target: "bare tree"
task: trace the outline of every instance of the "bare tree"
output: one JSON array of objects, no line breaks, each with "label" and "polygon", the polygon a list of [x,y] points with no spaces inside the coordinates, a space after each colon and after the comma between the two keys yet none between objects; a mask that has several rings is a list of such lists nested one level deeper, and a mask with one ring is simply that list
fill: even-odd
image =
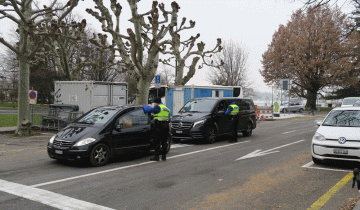
[{"label": "bare tree", "polygon": [[[87,8],[87,12],[99,20],[102,24],[102,30],[111,34],[114,46],[113,47],[119,54],[124,65],[127,71],[132,71],[129,73],[138,79],[136,96],[136,104],[146,104],[148,97],[150,84],[154,77],[158,66],[161,41],[164,38],[173,22],[169,23],[169,14],[173,16],[177,15],[177,10],[173,8],[173,9],[170,13],[163,12],[164,21],[159,21],[159,8],[164,8],[164,4],[158,5],[158,1],[154,1],[151,8],[148,12],[141,14],[138,11],[138,2],[141,0],[128,0],[132,16],[130,21],[133,25],[133,29],[129,28],[127,30],[127,35],[120,33],[120,18],[122,7],[116,0],[111,0],[111,10],[115,17],[115,23],[113,20],[109,10],[104,6],[102,1],[94,0],[97,9],[100,13]],[[146,23],[145,21],[146,16],[150,22]],[[144,58],[144,53],[146,53],[148,57]]]},{"label": "bare tree", "polygon": [[[166,46],[162,46],[161,52],[166,55],[170,55],[170,58],[160,60],[163,64],[171,66],[175,68],[175,86],[184,85],[194,76],[196,70],[196,66],[200,59],[202,59],[202,64],[197,68],[201,68],[205,65],[215,67],[221,66],[223,64],[214,65],[213,61],[208,61],[210,60],[206,58],[211,58],[213,54],[220,52],[222,50],[220,37],[217,39],[217,43],[215,47],[211,50],[205,51],[205,43],[201,41],[197,43],[198,39],[200,36],[199,32],[195,37],[193,36],[181,42],[180,33],[186,30],[191,29],[195,27],[195,21],[190,20],[189,22],[190,26],[186,26],[186,17],[183,17],[179,26],[178,25],[178,16],[173,14],[172,19],[172,24],[169,30],[170,35],[171,39],[162,43]],[[180,8],[176,2],[172,2],[172,6],[173,10],[178,11]],[[192,59],[190,66],[186,66],[186,60]],[[171,13],[163,8],[159,8],[165,13]],[[188,70],[187,74],[184,76],[185,72],[184,71],[186,67]],[[170,45],[169,50],[167,50],[167,45]],[[175,66],[171,63],[175,60]],[[194,50],[195,45],[198,47]]]},{"label": "bare tree", "polygon": [[[41,48],[47,39],[49,34],[56,34],[60,24],[68,13],[78,4],[79,0],[71,0],[63,7],[59,8],[55,7],[56,0],[52,1],[48,7],[44,5],[44,9],[34,9],[34,4],[33,0],[0,0],[0,7],[1,5],[0,14],[1,14],[0,19],[6,18],[14,22],[18,27],[17,31],[20,37],[18,44],[15,48],[8,40],[7,42],[4,38],[0,38],[0,43],[1,43],[11,50],[16,53],[19,60],[19,91],[18,98],[19,102],[18,115],[18,122],[16,134],[26,134],[26,130],[29,128],[30,122],[30,115],[28,98],[29,82],[29,73],[30,61]],[[46,22],[50,21],[53,17],[53,13],[59,10],[63,10],[64,12],[57,20],[53,20],[50,25],[46,25]],[[30,42],[30,39],[37,41],[35,42]]]},{"label": "bare tree", "polygon": [[[220,67],[216,68],[212,68],[212,74],[213,75],[209,76],[211,83],[215,85],[234,86],[241,86],[245,88],[247,80],[246,76],[247,70],[246,65],[248,57],[248,53],[242,45],[232,40],[229,41],[224,43],[223,46],[223,50],[219,53],[215,54],[213,58],[215,66],[216,65]],[[222,66],[221,63],[223,60],[224,64]]]},{"label": "bare tree", "polygon": [[173,69],[163,65],[161,70],[160,72],[158,68],[158,74],[160,75],[161,79],[161,85],[165,85],[169,86],[173,84],[174,84],[175,75],[174,74],[172,71],[173,71]]}]

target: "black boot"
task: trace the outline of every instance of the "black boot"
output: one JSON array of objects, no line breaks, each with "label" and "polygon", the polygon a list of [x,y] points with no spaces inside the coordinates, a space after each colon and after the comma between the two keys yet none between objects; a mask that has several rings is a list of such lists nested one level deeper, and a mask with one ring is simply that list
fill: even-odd
[{"label": "black boot", "polygon": [[150,158],[150,161],[159,161],[159,156],[155,156],[152,158]]},{"label": "black boot", "polygon": [[162,155],[162,160],[165,161],[166,161],[166,155]]}]

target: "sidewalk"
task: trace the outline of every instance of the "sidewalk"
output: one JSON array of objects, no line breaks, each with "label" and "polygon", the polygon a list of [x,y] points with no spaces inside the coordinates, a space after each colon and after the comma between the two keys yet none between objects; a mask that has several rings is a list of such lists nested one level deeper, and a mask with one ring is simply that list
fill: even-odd
[{"label": "sidewalk", "polygon": [[15,131],[17,127],[16,126],[14,127],[0,127],[0,133],[11,133]]}]

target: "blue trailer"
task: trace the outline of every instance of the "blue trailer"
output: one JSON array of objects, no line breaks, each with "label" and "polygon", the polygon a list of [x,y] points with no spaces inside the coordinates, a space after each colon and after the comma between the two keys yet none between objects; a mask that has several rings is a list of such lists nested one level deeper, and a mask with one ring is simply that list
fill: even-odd
[{"label": "blue trailer", "polygon": [[176,113],[189,101],[194,98],[213,97],[236,97],[243,98],[243,91],[241,87],[237,86],[222,86],[218,85],[204,86],[196,86],[193,85],[189,86],[177,86],[170,87],[166,86],[162,86],[159,88],[154,87],[150,88],[149,99],[149,103],[152,103],[152,100],[156,97],[160,97],[165,105],[171,110],[171,116]]}]

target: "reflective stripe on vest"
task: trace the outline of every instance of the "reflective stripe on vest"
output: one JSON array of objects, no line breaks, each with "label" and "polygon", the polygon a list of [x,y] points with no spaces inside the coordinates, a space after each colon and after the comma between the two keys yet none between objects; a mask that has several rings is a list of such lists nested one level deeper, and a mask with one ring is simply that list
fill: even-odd
[{"label": "reflective stripe on vest", "polygon": [[166,121],[169,120],[170,111],[165,105],[161,104],[157,105],[159,106],[161,111],[157,114],[152,115],[154,116],[154,120],[162,121]]},{"label": "reflective stripe on vest", "polygon": [[233,104],[229,106],[233,107],[232,108],[232,112],[231,110],[230,115],[237,115],[237,114],[239,111],[239,107],[237,105]]}]

